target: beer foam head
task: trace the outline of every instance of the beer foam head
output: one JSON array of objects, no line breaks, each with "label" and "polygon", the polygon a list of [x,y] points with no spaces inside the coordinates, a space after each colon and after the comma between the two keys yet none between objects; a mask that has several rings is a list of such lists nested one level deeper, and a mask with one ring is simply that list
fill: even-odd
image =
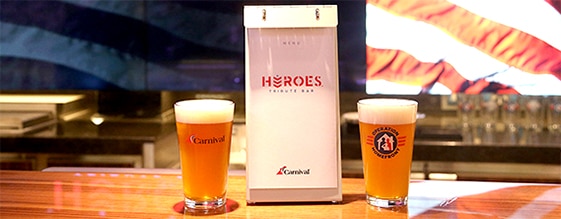
[{"label": "beer foam head", "polygon": [[177,122],[195,124],[216,123],[229,122],[233,120],[234,102],[228,100],[206,99],[197,99],[195,100],[187,100],[176,102],[174,106],[176,120]]},{"label": "beer foam head", "polygon": [[372,98],[370,99],[365,99],[359,100],[357,104],[359,117],[359,121],[372,124],[408,124],[416,122],[416,116],[418,103],[412,100],[398,99]]}]

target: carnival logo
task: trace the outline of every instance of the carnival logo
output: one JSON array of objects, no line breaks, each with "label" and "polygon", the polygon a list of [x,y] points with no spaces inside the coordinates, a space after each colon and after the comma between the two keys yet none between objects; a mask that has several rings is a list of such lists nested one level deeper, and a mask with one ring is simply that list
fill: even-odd
[{"label": "carnival logo", "polygon": [[272,87],[276,88],[287,87],[319,87],[323,85],[323,83],[320,76],[316,75],[294,76],[284,76],[276,75],[274,76],[262,76],[262,87]]},{"label": "carnival logo", "polygon": [[224,135],[219,137],[203,138],[196,137],[196,135],[191,135],[189,138],[190,143],[195,144],[213,144],[218,143],[225,142],[225,137]]},{"label": "carnival logo", "polygon": [[276,174],[277,175],[310,175],[310,169],[287,169],[287,166],[284,166],[280,168]]},{"label": "carnival logo", "polygon": [[406,136],[400,136],[398,131],[390,127],[381,127],[374,130],[371,135],[367,137],[367,144],[373,145],[372,150],[375,155],[383,159],[387,159],[395,157],[400,151],[399,146],[405,146]]}]

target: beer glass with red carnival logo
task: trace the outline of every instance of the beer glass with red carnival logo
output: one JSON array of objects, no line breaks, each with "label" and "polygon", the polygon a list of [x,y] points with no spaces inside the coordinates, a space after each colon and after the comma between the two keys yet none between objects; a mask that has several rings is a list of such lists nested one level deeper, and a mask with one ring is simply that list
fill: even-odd
[{"label": "beer glass with red carnival logo", "polygon": [[412,100],[398,99],[371,98],[359,100],[357,104],[359,117],[360,138],[363,163],[363,170],[366,187],[366,198],[368,203],[373,206],[390,208],[408,205],[407,204],[414,136],[418,103]]},{"label": "beer glass with red carnival logo", "polygon": [[234,105],[234,102],[227,100],[205,99],[199,99],[195,100],[186,100],[177,102],[174,106],[177,132],[181,164],[185,209],[187,211],[202,212],[217,209],[223,207],[226,202],[226,188],[228,172]]}]

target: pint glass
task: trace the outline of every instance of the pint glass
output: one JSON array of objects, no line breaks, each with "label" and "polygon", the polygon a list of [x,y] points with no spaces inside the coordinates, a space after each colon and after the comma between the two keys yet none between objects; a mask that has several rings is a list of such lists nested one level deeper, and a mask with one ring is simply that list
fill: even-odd
[{"label": "pint glass", "polygon": [[374,98],[359,100],[357,104],[359,117],[359,123],[360,137],[367,202],[371,205],[379,207],[397,207],[407,205],[407,200],[410,176],[417,109],[418,102],[410,100]]},{"label": "pint glass", "polygon": [[198,100],[188,100],[176,102],[174,106],[179,147],[185,205],[185,211],[208,210],[220,208],[226,203],[226,187],[228,172],[234,105],[232,101],[224,100],[200,99]]}]

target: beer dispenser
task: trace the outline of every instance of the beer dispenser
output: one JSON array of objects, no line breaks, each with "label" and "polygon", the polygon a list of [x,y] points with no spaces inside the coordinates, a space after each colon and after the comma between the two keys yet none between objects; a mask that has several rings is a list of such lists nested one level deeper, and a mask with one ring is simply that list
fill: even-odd
[{"label": "beer dispenser", "polygon": [[341,175],[340,134],[337,41],[337,5],[285,5],[283,6],[244,6],[246,97],[247,158],[246,168],[247,192],[246,198],[249,204],[268,202],[338,202],[342,201]]}]

